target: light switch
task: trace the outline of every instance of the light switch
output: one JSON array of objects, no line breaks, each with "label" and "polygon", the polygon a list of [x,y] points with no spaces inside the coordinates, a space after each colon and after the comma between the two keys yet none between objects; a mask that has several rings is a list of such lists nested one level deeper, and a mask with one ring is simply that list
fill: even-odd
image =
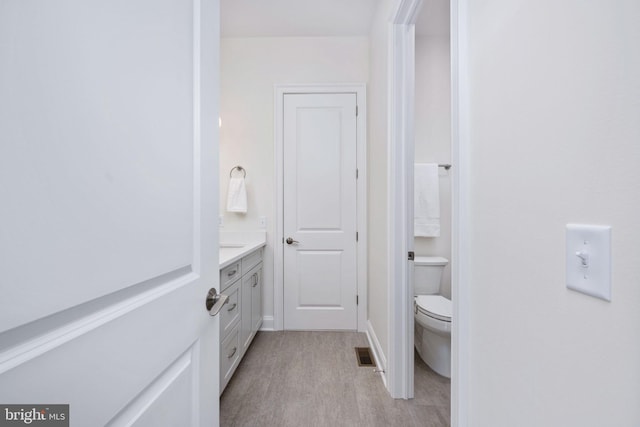
[{"label": "light switch", "polygon": [[566,228],[566,282],[568,288],[580,292],[609,301],[611,300],[611,226],[568,224]]}]

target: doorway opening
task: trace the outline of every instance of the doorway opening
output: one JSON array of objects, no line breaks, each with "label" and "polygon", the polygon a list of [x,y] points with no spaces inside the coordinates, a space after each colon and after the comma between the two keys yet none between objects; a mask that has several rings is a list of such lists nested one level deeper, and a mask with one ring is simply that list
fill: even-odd
[{"label": "doorway opening", "polygon": [[[413,252],[413,186],[415,111],[415,25],[424,0],[401,0],[391,16],[390,65],[390,130],[389,189],[393,203],[389,205],[388,228],[394,232],[389,237],[389,283],[400,284],[389,288],[389,320],[390,339],[388,373],[389,392],[396,398],[412,398],[414,391],[414,358],[413,266],[407,257],[407,252]],[[451,425],[467,425],[466,409],[468,405],[468,318],[467,259],[469,214],[467,209],[469,196],[468,133],[467,31],[466,27],[467,5],[466,0],[450,0],[451,96],[451,266],[451,293],[453,308],[451,339]]]}]

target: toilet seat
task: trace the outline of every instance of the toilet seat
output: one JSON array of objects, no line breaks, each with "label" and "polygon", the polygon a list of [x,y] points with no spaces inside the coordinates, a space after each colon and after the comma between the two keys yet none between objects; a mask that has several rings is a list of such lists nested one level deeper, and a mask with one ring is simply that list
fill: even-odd
[{"label": "toilet seat", "polygon": [[431,318],[446,322],[451,322],[452,312],[452,304],[450,300],[440,295],[419,295],[415,297],[415,304],[416,310]]}]

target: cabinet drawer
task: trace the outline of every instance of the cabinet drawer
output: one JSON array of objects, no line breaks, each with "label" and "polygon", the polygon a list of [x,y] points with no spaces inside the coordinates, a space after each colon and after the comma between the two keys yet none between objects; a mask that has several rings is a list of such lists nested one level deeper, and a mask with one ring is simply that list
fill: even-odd
[{"label": "cabinet drawer", "polygon": [[236,280],[240,278],[242,274],[241,269],[241,263],[242,262],[238,261],[226,267],[220,271],[220,282],[221,290],[223,291]]},{"label": "cabinet drawer", "polygon": [[238,364],[241,353],[239,331],[239,324],[236,325],[229,334],[222,342],[220,348],[220,394],[223,391],[234,372]]},{"label": "cabinet drawer", "polygon": [[262,253],[263,249],[261,248],[242,258],[242,270],[246,273],[262,261]]},{"label": "cabinet drawer", "polygon": [[222,340],[225,336],[226,337],[240,317],[241,310],[240,306],[241,304],[240,289],[241,280],[237,280],[223,292],[229,297],[227,303],[222,308],[220,312],[220,336]]}]

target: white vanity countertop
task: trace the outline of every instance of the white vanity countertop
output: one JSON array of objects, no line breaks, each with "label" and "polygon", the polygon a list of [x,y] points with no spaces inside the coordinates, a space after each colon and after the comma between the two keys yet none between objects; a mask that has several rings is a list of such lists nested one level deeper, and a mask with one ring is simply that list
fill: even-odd
[{"label": "white vanity countertop", "polygon": [[266,245],[266,232],[262,231],[220,231],[220,237],[219,260],[219,268],[221,269],[235,262],[250,253]]}]

